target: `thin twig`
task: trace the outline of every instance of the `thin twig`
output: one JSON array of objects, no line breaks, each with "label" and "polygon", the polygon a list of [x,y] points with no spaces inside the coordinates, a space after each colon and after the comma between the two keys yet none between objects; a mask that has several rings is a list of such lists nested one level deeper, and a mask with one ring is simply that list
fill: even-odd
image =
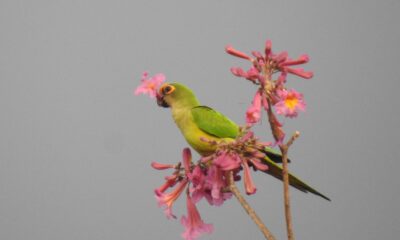
[{"label": "thin twig", "polygon": [[292,136],[288,142],[279,146],[282,154],[282,159],[283,167],[282,174],[283,172],[284,193],[284,203],[285,215],[287,231],[288,240],[294,240],[294,238],[292,220],[290,202],[289,182],[288,163],[288,150],[295,140],[295,139],[299,137],[300,134],[297,130]]},{"label": "thin twig", "polygon": [[234,180],[232,171],[230,171],[229,174],[229,188],[230,190],[245,210],[246,212],[258,227],[263,234],[267,240],[275,240],[275,238],[255,212],[247,202],[241,194],[239,190],[236,186]]},{"label": "thin twig", "polygon": [[[284,195],[284,204],[285,216],[287,232],[288,240],[294,240],[293,226],[292,221],[291,209],[290,204],[289,179],[288,162],[288,149],[299,136],[300,134],[297,130],[286,144],[278,144],[282,154],[282,168]],[[284,136],[284,133],[279,124],[274,113],[272,111],[272,105],[270,101],[268,101],[269,107],[267,111],[268,115],[267,114],[268,118],[272,132],[276,142],[281,142]]]}]

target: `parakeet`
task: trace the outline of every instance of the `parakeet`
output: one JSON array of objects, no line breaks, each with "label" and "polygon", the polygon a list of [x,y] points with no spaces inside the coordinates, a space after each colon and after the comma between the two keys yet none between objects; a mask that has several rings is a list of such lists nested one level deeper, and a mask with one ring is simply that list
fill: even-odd
[{"label": "parakeet", "polygon": [[[201,139],[206,139],[218,142],[222,140],[227,142],[232,141],[239,135],[239,126],[227,117],[207,106],[202,106],[192,91],[192,90],[180,83],[165,83],[160,88],[157,95],[157,103],[159,106],[171,109],[173,119],[188,143],[195,150],[202,156],[207,156],[215,152],[216,146],[209,143]],[[268,165],[268,170],[264,171],[276,178],[282,180],[282,168],[278,163],[282,162],[280,153],[271,148],[266,147],[265,152],[266,156],[262,159],[264,164]],[[289,181],[290,185],[304,192],[310,192],[323,198],[330,201],[330,199],[314,189],[293,175],[289,173]]]}]

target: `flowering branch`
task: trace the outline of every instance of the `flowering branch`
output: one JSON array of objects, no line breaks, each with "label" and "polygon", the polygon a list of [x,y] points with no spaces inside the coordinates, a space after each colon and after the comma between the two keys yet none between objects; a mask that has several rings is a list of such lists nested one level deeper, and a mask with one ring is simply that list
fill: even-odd
[{"label": "flowering branch", "polygon": [[[271,131],[276,143],[280,147],[282,162],[282,173],[284,193],[284,206],[288,240],[293,240],[294,238],[291,212],[290,205],[289,183],[288,160],[288,150],[300,133],[296,131],[286,144],[282,143],[285,137],[285,133],[282,128],[282,124],[278,120],[274,113],[273,108],[275,109],[276,113],[291,118],[298,116],[298,110],[304,111],[306,106],[303,99],[303,95],[292,89],[288,90],[285,85],[288,74],[296,75],[303,78],[308,79],[313,77],[313,73],[305,71],[300,68],[293,68],[293,66],[306,63],[310,60],[307,55],[301,55],[298,59],[294,60],[289,58],[287,52],[282,52],[275,55],[272,51],[272,43],[268,40],[265,45],[264,55],[259,52],[253,51],[252,54],[254,58],[247,55],[228,45],[225,49],[227,53],[240,58],[248,60],[252,63],[252,67],[246,72],[240,68],[231,68],[231,72],[236,76],[244,78],[259,86],[251,105],[246,112],[246,121],[250,126],[260,121],[262,106],[266,112]],[[280,72],[278,79],[273,79],[273,74]]]},{"label": "flowering branch", "polygon": [[256,213],[251,207],[241,194],[239,190],[236,186],[234,182],[234,178],[232,170],[230,173],[229,171],[229,189],[237,199],[242,206],[250,217],[258,227],[263,234],[267,240],[275,240],[275,238],[262,221]]},{"label": "flowering branch", "polygon": [[[288,89],[286,85],[288,75],[292,74],[302,78],[309,79],[313,77],[313,73],[294,66],[309,62],[308,56],[304,54],[296,59],[290,59],[286,51],[275,54],[272,50],[272,42],[268,40],[265,45],[264,54],[253,50],[252,57],[229,46],[225,48],[227,53],[250,62],[252,66],[246,71],[238,67],[231,68],[231,72],[236,76],[247,79],[257,87],[252,103],[246,111],[246,127],[240,127],[238,132],[233,134],[228,138],[215,138],[211,139],[201,136],[199,140],[203,142],[202,146],[210,145],[207,154],[199,152],[202,156],[197,162],[193,162],[190,149],[185,147],[182,154],[182,160],[176,164],[164,164],[155,162],[151,164],[154,169],[161,170],[172,169],[173,173],[165,178],[165,183],[155,190],[155,196],[160,207],[164,207],[167,218],[172,219],[178,218],[172,213],[172,208],[176,200],[185,192],[186,196],[187,215],[181,217],[181,224],[186,228],[181,237],[187,240],[192,240],[205,233],[213,232],[213,225],[205,223],[201,217],[196,205],[201,199],[206,199],[211,206],[220,206],[234,195],[241,205],[263,234],[267,240],[276,240],[272,234],[241,194],[235,183],[243,178],[244,188],[247,195],[255,194],[257,189],[251,175],[251,170],[265,172],[283,180],[284,206],[288,240],[294,239],[290,202],[289,184],[300,187],[324,198],[330,200],[290,174],[288,170],[288,150],[300,134],[297,130],[285,144],[285,133],[276,114],[291,118],[297,117],[300,111],[305,111],[306,106],[302,94],[293,89]],[[157,74],[151,78],[146,71],[142,77],[140,86],[134,91],[135,95],[146,94],[153,98],[157,98],[157,103],[161,106],[170,107],[162,96],[173,92],[176,86],[165,85],[161,86],[166,77],[162,74]],[[265,110],[275,144],[259,141],[250,128],[261,119],[263,109]],[[271,149],[272,145],[279,146],[280,154]],[[280,73],[278,77],[274,77],[276,73]],[[292,182],[292,177],[298,183]],[[278,164],[281,159],[282,167]],[[166,90],[168,86],[172,91]],[[191,92],[187,90],[189,97]]]}]

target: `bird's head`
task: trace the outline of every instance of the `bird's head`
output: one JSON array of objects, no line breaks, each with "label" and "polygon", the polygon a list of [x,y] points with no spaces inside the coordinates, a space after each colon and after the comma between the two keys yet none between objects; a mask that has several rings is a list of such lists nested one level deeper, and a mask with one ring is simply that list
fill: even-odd
[{"label": "bird's head", "polygon": [[159,106],[167,108],[170,107],[172,108],[176,106],[187,107],[192,107],[197,106],[200,104],[199,103],[193,92],[187,87],[182,84],[178,83],[166,83],[162,85],[158,91],[157,96],[157,103]]}]

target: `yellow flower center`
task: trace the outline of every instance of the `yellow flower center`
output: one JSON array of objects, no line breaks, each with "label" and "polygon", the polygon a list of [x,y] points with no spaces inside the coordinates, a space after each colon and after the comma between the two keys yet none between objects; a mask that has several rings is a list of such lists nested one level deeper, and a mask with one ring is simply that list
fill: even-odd
[{"label": "yellow flower center", "polygon": [[288,94],[287,98],[285,100],[285,104],[288,109],[293,110],[294,110],[298,103],[298,99],[292,94]]}]

